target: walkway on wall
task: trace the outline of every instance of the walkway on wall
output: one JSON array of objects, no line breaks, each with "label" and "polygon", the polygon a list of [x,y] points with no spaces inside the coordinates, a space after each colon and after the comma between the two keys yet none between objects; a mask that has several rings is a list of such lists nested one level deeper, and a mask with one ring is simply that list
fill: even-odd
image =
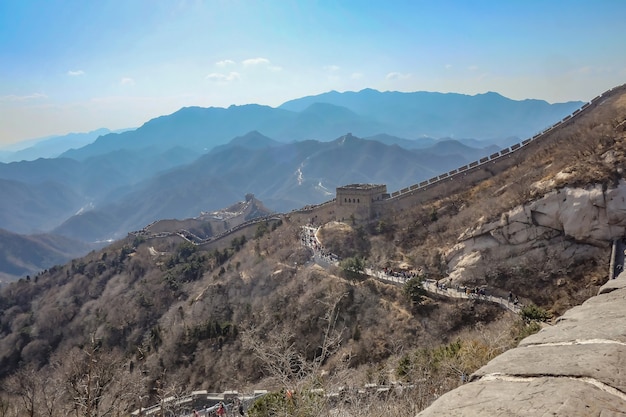
[{"label": "walkway on wall", "polygon": [[[602,99],[606,99],[618,90],[626,88],[626,83],[625,84],[612,88],[599,95],[556,123],[531,137],[509,147],[458,168],[412,185],[397,191],[391,192],[386,202],[392,202],[408,196],[423,192],[432,188],[437,185],[463,178],[472,172],[507,159],[517,154],[526,149],[528,144],[535,143],[539,140],[543,139],[555,129],[559,127],[573,122],[581,116],[596,106],[602,103]],[[293,210],[293,212],[300,212],[304,213],[311,212],[324,206],[333,203],[334,199],[318,205],[312,205],[299,209]]]},{"label": "walkway on wall", "polygon": [[[477,293],[474,291],[470,291],[465,287],[460,287],[450,288],[446,286],[438,285],[436,280],[427,280],[422,283],[425,290],[431,293],[450,298],[479,300],[486,301],[498,304],[502,307],[509,310],[514,313],[520,313],[523,307],[523,305],[515,301],[514,297],[510,300],[504,298],[486,294]],[[383,271],[374,271],[368,268],[366,270],[367,275],[378,279],[403,285],[409,279],[402,277],[390,276]]]},{"label": "walkway on wall", "polygon": [[152,233],[148,230],[150,225],[154,224],[154,222],[140,230],[129,232],[129,236],[140,237],[146,239],[146,240],[151,239],[171,237],[173,236],[178,237],[196,246],[201,246],[216,242],[217,241],[244,229],[258,224],[276,221],[282,221],[282,214],[273,214],[266,216],[252,219],[231,228],[217,235],[206,238],[200,238],[188,230],[182,229],[172,232],[166,232]]},{"label": "walkway on wall", "polygon": [[[423,288],[430,293],[451,298],[480,300],[495,303],[508,310],[516,314],[521,312],[523,305],[513,299],[507,299],[490,295],[472,292],[468,292],[465,287],[453,288],[448,288],[444,286],[438,286],[436,281],[432,280],[423,280]],[[323,246],[317,237],[318,228],[310,226],[302,226],[301,241],[303,245],[312,249],[314,253],[314,261],[322,267],[331,265],[335,266],[339,266],[339,257],[325,250]],[[404,285],[409,278],[401,274],[391,274],[381,270],[375,270],[371,268],[365,268],[364,272],[367,276],[395,284]]]},{"label": "walkway on wall", "polygon": [[625,84],[612,88],[599,95],[589,102],[585,103],[582,107],[576,110],[571,114],[558,121],[553,125],[531,137],[509,147],[501,150],[490,155],[448,172],[391,193],[390,198],[394,199],[416,191],[431,188],[432,185],[466,175],[470,170],[474,170],[489,163],[493,163],[506,158],[510,158],[512,154],[523,149],[529,144],[543,138],[559,126],[569,123],[578,118],[584,113],[592,107],[591,104],[597,104],[602,98],[606,98],[616,90],[626,87],[626,83]]}]

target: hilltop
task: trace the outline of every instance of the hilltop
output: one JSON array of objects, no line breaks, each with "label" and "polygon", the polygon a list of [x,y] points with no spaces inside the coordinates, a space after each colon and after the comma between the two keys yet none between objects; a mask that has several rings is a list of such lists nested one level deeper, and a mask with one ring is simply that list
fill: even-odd
[{"label": "hilltop", "polygon": [[[211,390],[293,389],[301,395],[315,388],[401,383],[412,390],[387,402],[373,396],[352,404],[363,415],[376,415],[382,406],[398,415],[413,415],[498,354],[516,345],[522,337],[538,329],[500,306],[478,300],[457,300],[431,294],[416,304],[407,296],[405,287],[369,278],[350,269],[319,264],[302,241],[302,226],[314,222],[323,246],[344,259],[364,259],[372,268],[411,272],[455,286],[484,287],[492,294],[505,296],[512,290],[524,305],[534,305],[553,318],[592,296],[607,279],[611,241],[624,233],[623,203],[625,152],[626,95],[622,86],[599,99],[573,119],[554,128],[513,154],[505,165],[486,163],[477,167],[475,179],[456,187],[453,178],[423,192],[408,196],[375,218],[333,219],[334,202],[287,213],[278,221],[260,222],[223,239],[221,246],[200,247],[172,234],[158,239],[132,235],[102,250],[1,289],[2,315],[0,319],[0,368],[9,388],[24,378],[9,376],[13,371],[31,372],[33,384],[65,387],[64,395],[71,395],[71,381],[82,380],[94,357],[113,377],[102,391],[106,403],[122,413],[197,389]],[[74,396],[57,403],[54,414],[88,400]]]}]

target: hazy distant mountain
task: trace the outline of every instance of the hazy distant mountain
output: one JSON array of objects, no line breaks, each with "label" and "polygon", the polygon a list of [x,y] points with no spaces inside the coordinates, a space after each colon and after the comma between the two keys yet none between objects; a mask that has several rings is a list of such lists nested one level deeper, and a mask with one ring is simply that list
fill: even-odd
[{"label": "hazy distant mountain", "polygon": [[512,136],[523,138],[531,136],[582,106],[583,102],[573,102],[550,104],[541,100],[512,100],[493,92],[473,96],[453,93],[419,92],[380,92],[369,88],[358,92],[347,92],[341,93],[334,91],[318,95],[305,97],[289,101],[278,108],[299,112],[316,103],[325,103],[347,108],[363,117],[376,121],[389,128],[371,134],[384,133],[407,138],[417,138],[423,136],[440,137],[488,139],[492,140]]},{"label": "hazy distant mountain", "polygon": [[40,233],[49,231],[69,216],[75,214],[85,203],[84,197],[68,185],[56,182],[43,182],[35,184],[5,179],[0,179],[0,189],[2,193],[0,200],[0,228],[7,229],[13,232],[23,234]]},{"label": "hazy distant mountain", "polygon": [[207,152],[214,147],[226,143],[234,137],[243,135],[254,130],[265,132],[271,131],[277,126],[287,125],[297,115],[292,112],[254,104],[242,106],[232,106],[226,109],[212,107],[208,108],[192,107],[183,108],[171,115],[158,117],[147,122],[138,129],[118,134],[109,134],[98,138],[95,142],[80,149],[68,151],[63,156],[80,160],[93,156],[121,149],[139,149],[147,147],[152,147],[162,150],[166,150],[176,146],[182,146],[195,152]]},{"label": "hazy distant mountain", "polygon": [[468,146],[456,140],[449,139],[439,141],[427,149],[429,153],[441,156],[447,156],[458,155],[458,156],[471,161],[477,160],[484,156],[495,152],[500,149],[498,146],[494,145],[479,149]]},{"label": "hazy distant mountain", "polygon": [[217,146],[213,148],[213,152],[221,151],[235,147],[241,147],[249,149],[260,149],[281,146],[283,143],[274,140],[266,136],[255,130],[244,135],[236,137],[226,144]]},{"label": "hazy distant mountain", "polygon": [[46,234],[25,236],[13,233],[0,229],[0,282],[13,280],[22,276],[31,275],[57,264],[63,264],[74,258],[83,256],[89,251],[98,247],[64,237]]},{"label": "hazy distant mountain", "polygon": [[339,136],[348,132],[352,133],[358,136],[363,136],[378,132],[385,132],[388,127],[369,117],[364,117],[345,107],[327,103],[312,103],[297,114],[291,125],[274,132],[264,131],[265,133],[278,138],[283,141],[304,140],[311,139],[323,141],[333,140]]},{"label": "hazy distant mountain", "polygon": [[468,149],[475,150],[479,149],[495,150],[511,146],[512,145],[521,142],[521,139],[512,137],[496,141],[469,139],[466,138],[454,139],[448,137],[436,139],[431,137],[423,137],[416,139],[410,139],[402,138],[386,134],[380,134],[364,138],[364,139],[377,141],[387,145],[397,145],[406,149],[422,149],[432,147],[439,144],[451,141],[463,145]]},{"label": "hazy distant mountain", "polygon": [[5,164],[0,163],[0,188],[2,195],[0,202],[0,227],[18,233],[26,234],[50,231],[72,216],[116,198],[124,194],[124,188],[140,182],[158,173],[176,166],[187,164],[195,159],[197,155],[181,148],[173,148],[164,153],[153,149],[144,149],[133,151],[122,150],[80,161],[67,158],[43,159]]},{"label": "hazy distant mountain", "polygon": [[407,139],[382,133],[372,136],[364,137],[364,139],[377,141],[384,144],[389,145],[393,145],[395,144],[402,147],[406,149],[419,149],[428,147],[434,145],[437,141],[437,139],[429,137],[424,137],[417,139]]},{"label": "hazy distant mountain", "polygon": [[479,140],[499,141],[512,137],[524,138],[529,137],[579,108],[584,103],[576,102],[552,104],[538,100],[515,101],[492,92],[473,96],[459,94],[382,92],[367,89],[359,92],[331,92],[290,101],[277,108],[253,104],[226,108],[208,108],[192,107],[184,108],[170,115],[152,119],[136,130],[117,134],[112,133],[100,137],[93,143],[81,148],[65,152],[62,156],[80,160],[121,149],[139,149],[149,147],[165,150],[175,146],[183,146],[196,153],[204,153],[237,137],[256,130],[282,143],[310,139],[329,141],[349,132],[361,137],[383,134],[412,139],[427,137],[472,138]]},{"label": "hazy distant mountain", "polygon": [[0,162],[31,161],[40,158],[53,158],[57,157],[67,150],[74,148],[80,148],[94,141],[100,136],[110,133],[120,133],[129,129],[118,130],[113,132],[106,128],[102,128],[86,133],[72,133],[60,136],[53,136],[31,140],[20,144],[13,145],[14,150],[0,150]]},{"label": "hazy distant mountain", "polygon": [[399,189],[470,162],[490,153],[492,149],[473,149],[455,141],[438,142],[432,147],[409,151],[396,145],[388,145],[347,135],[330,142],[306,141],[283,144],[273,141],[257,132],[236,138],[228,144],[217,148],[188,165],[178,167],[125,189],[123,194],[108,199],[108,203],[70,218],[53,232],[79,239],[98,240],[120,237],[153,221],[165,218],[186,218],[196,216],[201,212],[215,210],[241,198],[245,193],[252,193],[274,211],[285,211],[334,198],[336,187],[350,183],[385,183],[391,191]]}]

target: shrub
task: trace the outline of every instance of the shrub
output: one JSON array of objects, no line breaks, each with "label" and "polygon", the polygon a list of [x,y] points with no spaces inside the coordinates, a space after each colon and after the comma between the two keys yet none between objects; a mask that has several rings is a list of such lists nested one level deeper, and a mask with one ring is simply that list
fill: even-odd
[{"label": "shrub", "polygon": [[359,257],[352,257],[344,259],[340,262],[340,266],[344,272],[344,273],[347,278],[358,278],[363,276],[365,269],[365,263],[363,259]]},{"label": "shrub", "polygon": [[520,312],[520,314],[525,323],[529,323],[535,321],[544,322],[552,316],[545,310],[533,304],[529,304],[528,306],[524,306]]},{"label": "shrub", "polygon": [[414,306],[421,305],[426,297],[427,292],[424,288],[422,283],[423,279],[421,276],[417,276],[410,279],[405,283],[404,287],[403,292],[412,304]]}]

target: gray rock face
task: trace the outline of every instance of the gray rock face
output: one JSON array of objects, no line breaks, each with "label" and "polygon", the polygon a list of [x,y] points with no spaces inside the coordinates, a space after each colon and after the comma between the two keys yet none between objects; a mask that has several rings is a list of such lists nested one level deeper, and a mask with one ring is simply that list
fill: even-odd
[{"label": "gray rock face", "polygon": [[561,250],[550,255],[559,258],[561,262],[583,262],[589,257],[605,252],[613,240],[626,235],[626,182],[622,180],[615,188],[605,189],[600,184],[587,189],[575,188],[565,188],[550,192],[543,197],[526,205],[518,207],[506,213],[497,221],[481,223],[465,231],[459,238],[459,243],[445,253],[451,280],[461,283],[465,277],[474,275],[490,261],[484,260],[484,253],[488,251],[493,260],[503,260],[526,254],[532,254],[533,259],[542,259],[546,256],[544,247],[554,247],[557,241]]},{"label": "gray rock face", "polygon": [[564,314],[554,326],[546,327],[536,334],[525,338],[518,347],[502,354],[470,376],[470,382],[440,397],[428,408],[420,413],[418,417],[453,416],[522,416],[526,417],[539,416],[590,416],[607,417],[626,416],[626,273],[622,273],[600,289],[599,294]]},{"label": "gray rock face", "polygon": [[488,380],[469,383],[443,396],[417,416],[422,417],[488,417],[492,416],[505,417],[561,416],[566,417],[591,417],[626,416],[626,401],[598,387],[581,380],[566,378],[555,378],[541,377],[528,379],[524,378],[493,378]]}]

